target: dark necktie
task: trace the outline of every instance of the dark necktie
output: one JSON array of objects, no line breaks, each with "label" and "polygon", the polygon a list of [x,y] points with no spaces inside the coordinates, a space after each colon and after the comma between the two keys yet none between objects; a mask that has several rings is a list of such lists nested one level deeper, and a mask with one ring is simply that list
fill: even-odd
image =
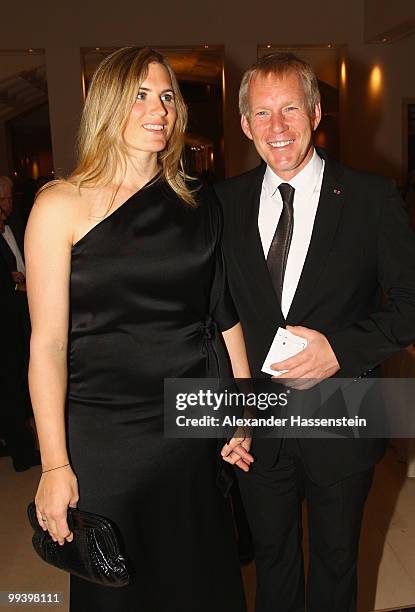
[{"label": "dark necktie", "polygon": [[281,183],[278,188],[282,197],[283,205],[282,211],[279,220],[267,257],[267,264],[275,291],[281,304],[284,277],[288,255],[292,237],[294,216],[293,205],[294,195],[295,189],[287,183]]}]

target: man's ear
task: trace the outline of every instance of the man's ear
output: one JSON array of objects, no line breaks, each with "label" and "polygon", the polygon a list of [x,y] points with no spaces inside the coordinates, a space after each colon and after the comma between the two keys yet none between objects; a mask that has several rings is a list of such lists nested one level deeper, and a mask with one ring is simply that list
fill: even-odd
[{"label": "man's ear", "polygon": [[253,140],[252,134],[250,129],[249,122],[248,118],[244,115],[241,115],[241,126],[244,133],[250,140]]},{"label": "man's ear", "polygon": [[322,104],[318,103],[315,106],[314,111],[314,115],[312,121],[313,127],[313,131],[316,130],[321,120],[321,105]]}]

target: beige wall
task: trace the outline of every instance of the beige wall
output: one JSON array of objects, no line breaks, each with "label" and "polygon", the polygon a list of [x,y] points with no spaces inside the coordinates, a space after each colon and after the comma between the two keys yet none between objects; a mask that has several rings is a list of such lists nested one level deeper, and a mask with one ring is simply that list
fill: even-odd
[{"label": "beige wall", "polygon": [[[174,45],[225,44],[226,104],[225,129],[227,171],[230,176],[254,165],[257,159],[250,144],[241,135],[237,110],[237,87],[243,70],[255,60],[257,44],[269,42],[276,45],[329,43],[348,46],[348,88],[342,96],[341,139],[341,152],[343,160],[358,167],[370,169],[400,178],[402,157],[401,119],[401,98],[415,96],[415,79],[408,59],[415,57],[415,37],[407,38],[393,45],[364,45],[365,8],[363,0],[299,0],[295,3],[276,0],[248,1],[240,0],[211,0],[205,3],[183,0],[173,2],[145,3],[121,1],[105,4],[96,0],[79,2],[27,4],[23,10],[15,3],[3,8],[0,29],[1,48],[42,47],[46,49],[53,147],[56,167],[68,171],[73,163],[73,144],[81,106],[78,49],[85,46],[120,46],[129,44]],[[376,103],[369,103],[367,95],[367,79],[374,60],[382,63],[385,89]]]},{"label": "beige wall", "polygon": [[415,5],[414,0],[365,0],[365,40],[370,40],[400,25],[400,24],[409,22],[415,20]]}]

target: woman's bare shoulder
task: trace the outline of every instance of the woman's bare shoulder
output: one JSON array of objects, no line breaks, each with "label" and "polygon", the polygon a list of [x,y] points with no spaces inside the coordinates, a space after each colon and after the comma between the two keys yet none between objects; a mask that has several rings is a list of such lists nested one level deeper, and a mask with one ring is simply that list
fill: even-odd
[{"label": "woman's bare shoulder", "polygon": [[60,180],[47,184],[37,195],[35,200],[34,207],[45,209],[58,209],[62,214],[66,210],[70,211],[74,206],[76,204],[80,204],[82,198],[80,190],[76,186],[69,182],[64,180]]},{"label": "woman's bare shoulder", "polygon": [[39,192],[36,198],[30,214],[26,234],[26,242],[30,242],[32,238],[36,241],[41,236],[48,235],[51,241],[55,240],[59,241],[63,240],[69,244],[73,242],[73,236],[79,223],[78,219],[82,213],[84,207],[79,189],[75,185],[63,180],[49,184]]}]

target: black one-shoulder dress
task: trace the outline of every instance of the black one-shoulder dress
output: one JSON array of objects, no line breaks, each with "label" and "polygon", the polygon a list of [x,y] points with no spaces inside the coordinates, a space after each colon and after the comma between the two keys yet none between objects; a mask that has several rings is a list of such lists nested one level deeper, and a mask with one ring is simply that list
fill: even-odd
[{"label": "black one-shoulder dress", "polygon": [[187,439],[170,439],[163,436],[163,378],[216,376],[216,358],[212,344],[215,329],[227,330],[238,321],[226,292],[219,247],[221,224],[220,208],[209,188],[203,187],[197,194],[198,208],[190,208],[179,199],[163,179],[159,178],[144,187],[87,233],[73,246],[70,292],[71,311],[67,413],[68,440],[71,462],[78,478],[80,493],[79,508],[108,517],[117,525],[133,574],[130,586],[118,589],[99,586],[72,576],[70,611],[78,612],[244,612],[245,605],[228,502],[217,487],[218,459],[215,440]]}]

